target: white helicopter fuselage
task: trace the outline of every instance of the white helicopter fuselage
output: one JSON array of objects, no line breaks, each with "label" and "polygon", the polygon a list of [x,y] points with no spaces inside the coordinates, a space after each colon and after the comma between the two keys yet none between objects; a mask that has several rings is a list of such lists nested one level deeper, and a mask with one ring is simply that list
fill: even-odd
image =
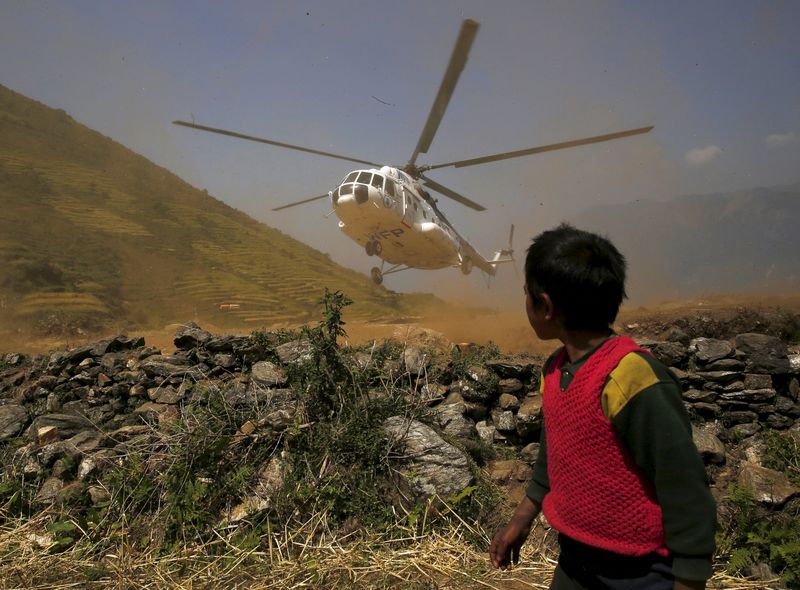
[{"label": "white helicopter fuselage", "polygon": [[350,172],[336,189],[329,193],[334,211],[339,219],[339,227],[350,238],[364,247],[369,254],[378,256],[389,263],[423,269],[437,269],[461,265],[468,256],[464,241],[423,194],[422,190],[412,178],[401,170],[387,166],[377,169],[367,169]]}]

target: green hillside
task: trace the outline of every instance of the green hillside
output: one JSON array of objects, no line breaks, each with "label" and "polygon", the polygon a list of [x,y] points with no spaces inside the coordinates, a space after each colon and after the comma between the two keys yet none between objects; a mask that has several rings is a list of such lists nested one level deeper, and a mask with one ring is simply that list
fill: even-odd
[{"label": "green hillside", "polygon": [[328,257],[230,207],[110,139],[76,122],[62,110],[51,109],[0,85],[0,327],[42,325],[61,322],[90,327],[151,327],[199,316],[220,326],[261,326],[302,321],[311,318],[325,287],[345,292],[356,301],[347,314],[350,320],[385,320],[406,315],[421,304],[437,304],[432,296],[403,296],[373,285],[368,277],[333,263]]}]

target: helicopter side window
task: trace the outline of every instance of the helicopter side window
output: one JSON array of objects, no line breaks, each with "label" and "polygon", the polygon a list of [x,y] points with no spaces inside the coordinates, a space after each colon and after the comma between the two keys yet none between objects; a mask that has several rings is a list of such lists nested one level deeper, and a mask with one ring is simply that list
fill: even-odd
[{"label": "helicopter side window", "polygon": [[385,186],[385,190],[387,194],[393,198],[396,196],[395,189],[395,184],[390,178],[386,178]]},{"label": "helicopter side window", "polygon": [[382,190],[383,186],[383,178],[382,176],[378,174],[374,174],[372,177],[371,182],[372,186],[378,189],[378,190]]},{"label": "helicopter side window", "polygon": [[362,183],[365,184],[370,184],[371,177],[372,175],[371,173],[362,171],[358,175],[356,182]]},{"label": "helicopter side window", "polygon": [[350,172],[345,179],[342,184],[355,181],[357,176],[358,176],[358,172]]}]

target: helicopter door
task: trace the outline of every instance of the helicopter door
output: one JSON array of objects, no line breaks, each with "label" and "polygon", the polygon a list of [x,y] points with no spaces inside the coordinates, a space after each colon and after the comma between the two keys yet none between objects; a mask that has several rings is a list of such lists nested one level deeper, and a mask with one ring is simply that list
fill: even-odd
[{"label": "helicopter door", "polygon": [[413,223],[413,202],[411,197],[409,193],[404,186],[401,189],[403,198],[402,199],[403,207],[402,211],[403,211],[402,223],[407,227],[412,227]]}]

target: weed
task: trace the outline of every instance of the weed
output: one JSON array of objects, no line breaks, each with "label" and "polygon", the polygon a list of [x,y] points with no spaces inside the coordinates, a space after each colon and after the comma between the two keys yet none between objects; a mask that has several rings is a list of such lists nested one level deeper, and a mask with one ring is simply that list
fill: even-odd
[{"label": "weed", "polygon": [[733,485],[725,501],[725,512],[727,519],[717,537],[718,552],[723,555],[727,555],[727,569],[732,573],[742,573],[750,566],[760,563],[766,563],[781,576],[782,582],[790,588],[800,588],[800,520],[797,508],[776,512],[771,512],[755,502],[752,489],[748,487]]},{"label": "weed", "polygon": [[794,436],[782,432],[771,430],[765,430],[762,439],[764,446],[763,460],[764,466],[784,473],[790,481],[796,485],[800,485],[800,444]]}]

